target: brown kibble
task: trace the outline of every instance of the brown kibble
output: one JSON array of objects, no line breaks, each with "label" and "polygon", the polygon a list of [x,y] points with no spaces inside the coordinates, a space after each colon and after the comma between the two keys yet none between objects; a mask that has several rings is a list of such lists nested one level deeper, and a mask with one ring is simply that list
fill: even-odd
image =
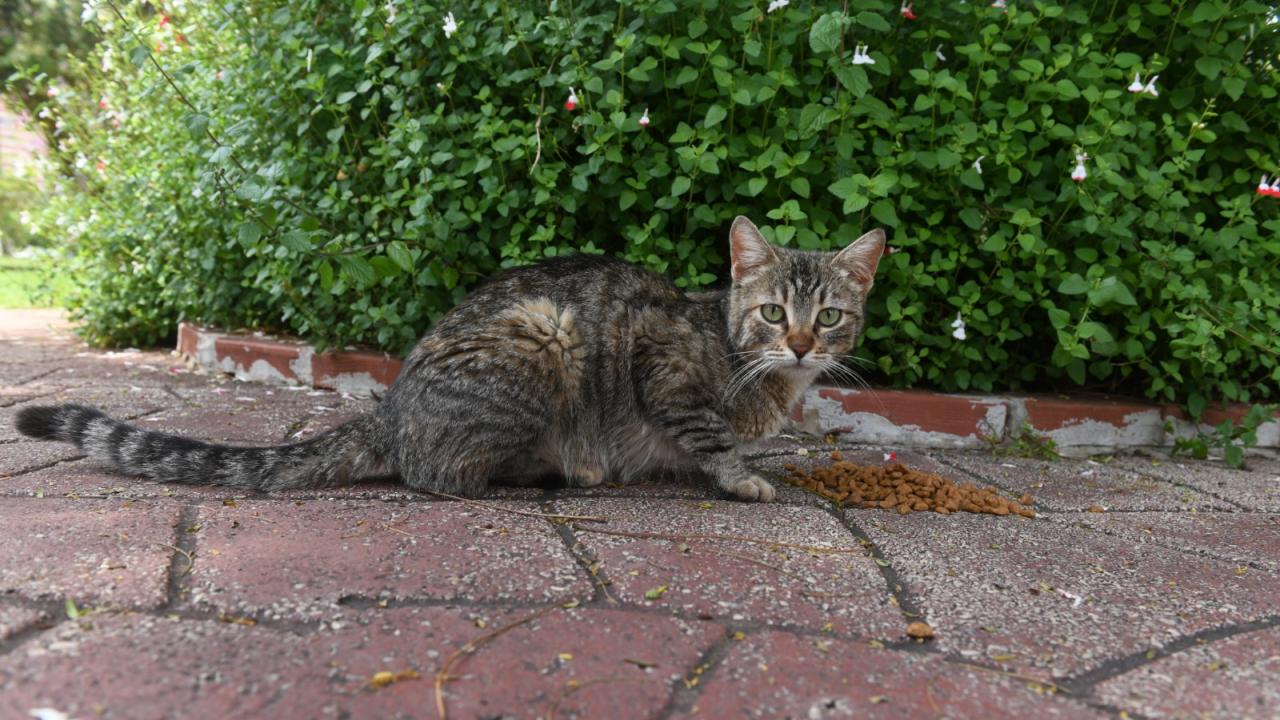
[{"label": "brown kibble", "polygon": [[1087,511],[1093,513],[1104,513],[1105,509],[1103,507],[1096,505],[1088,507]]},{"label": "brown kibble", "polygon": [[928,624],[921,621],[914,621],[907,626],[906,633],[909,637],[920,639],[928,639],[934,637],[934,629]]},{"label": "brown kibble", "polygon": [[[1001,496],[993,488],[982,488],[970,483],[959,485],[941,475],[914,470],[900,463],[881,466],[861,466],[845,459],[839,450],[830,452],[831,464],[807,471],[791,464],[783,466],[788,472],[787,481],[849,507],[891,510],[905,516],[912,512],[934,511],[943,516],[962,511],[1003,516],[1014,515],[1034,519],[1033,497],[1026,493],[1016,502]],[[1090,511],[1102,512],[1101,507]]]}]

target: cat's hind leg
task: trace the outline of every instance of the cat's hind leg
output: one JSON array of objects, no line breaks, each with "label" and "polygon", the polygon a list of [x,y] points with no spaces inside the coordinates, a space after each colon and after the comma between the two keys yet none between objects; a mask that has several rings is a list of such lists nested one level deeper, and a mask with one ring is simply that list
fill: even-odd
[{"label": "cat's hind leg", "polygon": [[583,369],[583,345],[571,311],[558,309],[550,300],[539,298],[518,303],[503,312],[466,327],[451,328],[427,337],[414,351],[407,369],[380,408],[393,416],[388,424],[397,432],[392,445],[401,477],[408,487],[474,497],[483,494],[490,481],[523,464],[534,465],[541,462],[546,442],[577,413]]}]

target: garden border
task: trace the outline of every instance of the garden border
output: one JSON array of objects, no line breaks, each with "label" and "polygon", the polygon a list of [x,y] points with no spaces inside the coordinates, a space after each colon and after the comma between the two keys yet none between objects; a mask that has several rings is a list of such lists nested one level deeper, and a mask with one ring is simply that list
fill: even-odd
[{"label": "garden border", "polygon": [[[1052,440],[1065,454],[1084,454],[1171,446],[1174,436],[1192,436],[1196,429],[1181,406],[1102,396],[944,394],[930,391],[880,389],[872,391],[819,383],[810,388],[791,415],[795,429],[821,435],[832,433],[851,434],[861,442],[913,447],[985,448],[996,442],[1017,441],[1024,429]],[[235,334],[181,322],[178,328],[177,352],[203,368],[233,374],[239,380],[303,384],[361,396],[383,393],[392,383],[400,370],[400,360],[386,353],[351,350],[317,352],[311,344],[261,334]],[[1235,404],[1224,409],[1205,409],[1203,430],[1227,418],[1242,419],[1249,407]],[[1280,449],[1280,422],[1265,423],[1257,432],[1259,448]],[[1165,433],[1166,422],[1172,423],[1174,434]]]}]

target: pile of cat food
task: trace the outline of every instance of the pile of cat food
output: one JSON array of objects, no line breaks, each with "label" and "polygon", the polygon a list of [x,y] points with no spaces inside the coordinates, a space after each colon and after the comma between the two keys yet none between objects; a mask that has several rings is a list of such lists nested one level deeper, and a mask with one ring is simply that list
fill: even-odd
[{"label": "pile of cat food", "polygon": [[831,465],[806,471],[792,464],[784,465],[788,473],[787,481],[850,507],[889,509],[904,515],[914,511],[932,511],[942,514],[957,512],[986,513],[1003,516],[1012,514],[1035,518],[1032,496],[1024,495],[1017,501],[1001,497],[996,491],[971,484],[959,485],[942,476],[911,469],[899,463],[876,466],[863,466],[844,460],[840,452],[831,453]]}]

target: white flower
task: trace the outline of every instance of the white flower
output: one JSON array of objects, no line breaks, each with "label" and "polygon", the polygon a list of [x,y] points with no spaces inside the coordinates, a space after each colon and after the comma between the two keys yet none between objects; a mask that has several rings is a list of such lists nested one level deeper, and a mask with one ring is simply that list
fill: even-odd
[{"label": "white flower", "polygon": [[1155,86],[1158,75],[1153,75],[1143,89],[1143,92],[1157,98],[1159,94]]},{"label": "white flower", "polygon": [[869,45],[856,45],[852,60],[852,64],[858,65],[871,64],[875,64],[875,60],[868,55]]},{"label": "white flower", "polygon": [[648,112],[648,108],[646,108],[642,116],[638,121],[639,125],[642,127],[646,127],[650,124],[650,120]]},{"label": "white flower", "polygon": [[1006,0],[993,0],[991,7],[1004,10],[1007,8],[1007,4]]},{"label": "white flower", "polygon": [[940,43],[935,50],[935,55],[940,62],[946,62],[946,58],[941,50],[942,46]]},{"label": "white flower", "polygon": [[1264,173],[1257,188],[1257,193],[1264,195],[1269,194],[1270,190],[1270,186],[1268,184],[1268,176]]},{"label": "white flower", "polygon": [[1078,183],[1083,181],[1087,176],[1087,171],[1084,163],[1088,158],[1087,154],[1079,153],[1076,157],[1077,164],[1071,174],[1071,179]]},{"label": "white flower", "polygon": [[450,38],[457,31],[458,27],[456,20],[452,12],[450,12],[444,17],[443,30],[447,39]]},{"label": "white flower", "polygon": [[384,8],[387,15],[387,24],[394,24],[396,17],[397,6],[393,0],[386,3]]},{"label": "white flower", "polygon": [[966,325],[961,314],[958,310],[955,320],[950,324],[953,329],[952,336],[956,339],[962,341],[966,339]]},{"label": "white flower", "polygon": [[1130,93],[1138,93],[1144,91],[1144,86],[1139,73],[1135,72],[1135,76],[1133,81],[1127,88]]},{"label": "white flower", "polygon": [[113,57],[111,48],[108,47],[104,50],[101,62],[101,68],[102,72],[106,73],[111,71],[113,67]]},{"label": "white flower", "polygon": [[772,0],[767,8],[767,13],[772,13],[777,10],[787,7],[789,4],[789,0]]},{"label": "white flower", "polygon": [[980,175],[984,172],[981,165],[982,160],[985,159],[985,154],[977,158],[972,165],[973,169]]},{"label": "white flower", "polygon": [[437,82],[435,87],[438,91],[442,93],[446,91],[446,89],[443,83],[439,82]]},{"label": "white flower", "polygon": [[310,73],[312,65],[313,55],[313,49],[309,48],[306,55],[306,72]]},{"label": "white flower", "polygon": [[69,720],[69,716],[65,713],[53,708],[35,708],[28,711],[28,715],[39,720]]}]

